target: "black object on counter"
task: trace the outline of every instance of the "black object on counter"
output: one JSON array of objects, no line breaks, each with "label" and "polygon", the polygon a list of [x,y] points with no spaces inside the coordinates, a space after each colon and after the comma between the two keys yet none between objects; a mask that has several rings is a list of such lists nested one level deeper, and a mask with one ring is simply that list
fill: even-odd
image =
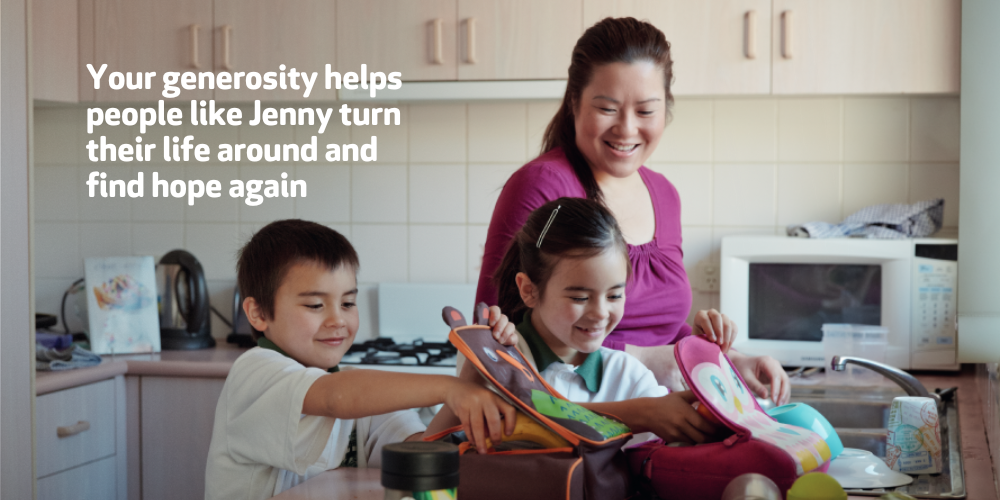
[{"label": "black object on counter", "polygon": [[157,277],[159,290],[161,347],[165,350],[184,350],[208,348],[216,346],[211,334],[210,308],[207,284],[202,266],[194,256],[185,250],[173,250],[162,257],[157,267]]},{"label": "black object on counter", "polygon": [[459,483],[459,456],[458,447],[452,444],[441,442],[423,442],[415,441],[389,444],[383,447],[382,458],[381,484],[388,490],[395,490],[407,492],[428,491],[457,488]]}]

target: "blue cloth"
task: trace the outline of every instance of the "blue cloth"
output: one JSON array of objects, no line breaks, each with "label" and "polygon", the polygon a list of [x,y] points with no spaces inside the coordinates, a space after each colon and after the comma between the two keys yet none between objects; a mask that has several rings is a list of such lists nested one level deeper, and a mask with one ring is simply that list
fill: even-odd
[{"label": "blue cloth", "polygon": [[35,340],[37,344],[42,345],[47,348],[60,350],[68,348],[72,345],[73,339],[71,334],[58,334],[41,331],[37,331]]},{"label": "blue cloth", "polygon": [[58,371],[95,366],[101,364],[101,356],[77,346],[68,349],[60,350],[52,349],[36,344],[36,370],[43,371]]},{"label": "blue cloth", "polygon": [[943,226],[944,200],[939,198],[915,203],[911,205],[903,204],[893,204],[875,205],[864,208],[847,217],[839,225],[825,222],[811,222],[799,225],[789,225],[786,230],[789,236],[812,238],[824,238],[855,237],[881,239],[901,239],[931,236]]}]

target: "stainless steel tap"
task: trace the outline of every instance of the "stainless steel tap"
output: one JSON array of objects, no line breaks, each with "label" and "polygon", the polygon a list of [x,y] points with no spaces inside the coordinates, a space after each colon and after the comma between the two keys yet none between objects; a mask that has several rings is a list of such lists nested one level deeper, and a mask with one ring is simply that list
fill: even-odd
[{"label": "stainless steel tap", "polygon": [[938,394],[929,392],[917,379],[908,373],[899,369],[885,364],[862,358],[847,356],[841,356],[837,355],[832,358],[831,367],[834,371],[844,371],[849,363],[858,365],[872,370],[891,380],[901,387],[909,396],[926,397],[932,398],[935,400],[939,413],[942,408],[942,399]]}]

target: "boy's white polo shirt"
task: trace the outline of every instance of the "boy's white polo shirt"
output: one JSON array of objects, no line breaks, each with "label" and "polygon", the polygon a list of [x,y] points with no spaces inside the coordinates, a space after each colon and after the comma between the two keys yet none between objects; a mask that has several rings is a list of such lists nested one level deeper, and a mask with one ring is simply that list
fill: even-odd
[{"label": "boy's white polo shirt", "polygon": [[426,429],[416,412],[408,410],[353,420],[304,415],[301,411],[306,393],[315,381],[329,373],[317,368],[308,368],[276,351],[258,347],[249,350],[236,360],[227,378],[218,402],[206,470],[206,499],[267,499],[324,471],[338,467],[344,459],[352,430],[356,429],[358,467],[379,467],[383,445],[401,441]]}]

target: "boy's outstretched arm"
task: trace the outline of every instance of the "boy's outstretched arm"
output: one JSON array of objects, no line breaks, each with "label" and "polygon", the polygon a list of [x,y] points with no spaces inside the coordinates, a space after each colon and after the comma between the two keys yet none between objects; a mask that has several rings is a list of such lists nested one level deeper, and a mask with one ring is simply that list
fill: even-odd
[{"label": "boy's outstretched arm", "polygon": [[578,403],[582,406],[596,412],[612,415],[621,420],[630,427],[633,433],[652,432],[667,442],[703,443],[706,439],[706,434],[712,434],[715,430],[714,426],[703,418],[691,405],[698,399],[690,390],[673,392],[663,397],[646,397],[614,402],[588,403]]},{"label": "boy's outstretched arm", "polygon": [[465,427],[470,440],[485,454],[485,438],[490,437],[499,442],[502,433],[501,414],[511,426],[515,419],[515,409],[495,394],[477,384],[451,376],[439,375],[420,375],[372,370],[351,370],[324,375],[315,381],[306,394],[302,410],[304,414],[337,418],[352,419],[412,408],[431,406],[444,403]]}]

